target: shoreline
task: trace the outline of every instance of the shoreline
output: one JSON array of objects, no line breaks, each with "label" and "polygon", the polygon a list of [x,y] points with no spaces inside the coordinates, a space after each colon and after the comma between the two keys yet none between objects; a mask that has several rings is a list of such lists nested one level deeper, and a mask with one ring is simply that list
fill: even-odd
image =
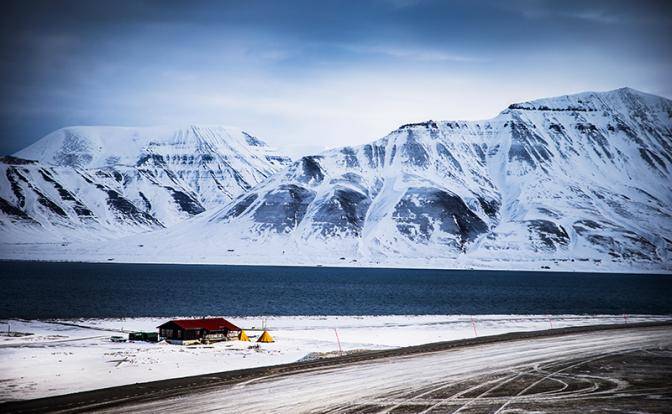
[{"label": "shoreline", "polygon": [[[507,267],[493,267],[463,266],[443,267],[431,264],[413,264],[406,263],[396,266],[388,263],[356,262],[302,263],[293,263],[273,261],[274,260],[256,262],[244,261],[207,261],[169,260],[139,260],[117,259],[85,260],[17,258],[0,258],[0,263],[12,262],[19,263],[46,263],[97,264],[150,265],[210,266],[247,267],[310,268],[339,269],[416,270],[455,272],[488,272],[545,273],[549,274],[558,273],[585,273],[627,275],[667,275],[672,276],[672,267],[668,269],[655,268],[647,269],[597,268],[581,268],[571,270],[561,266],[553,268],[531,267],[533,266],[515,268]],[[540,262],[534,264],[549,265],[547,261]]]}]

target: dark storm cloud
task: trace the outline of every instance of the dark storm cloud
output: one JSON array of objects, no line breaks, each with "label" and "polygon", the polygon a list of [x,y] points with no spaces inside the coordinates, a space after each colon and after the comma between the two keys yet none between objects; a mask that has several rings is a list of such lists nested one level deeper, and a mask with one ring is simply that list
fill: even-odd
[{"label": "dark storm cloud", "polygon": [[[370,1],[195,1],[20,1],[4,3],[0,38],[1,153],[12,153],[54,129],[72,124],[107,124],[136,125],[175,122],[199,122],[237,124],[276,138],[278,142],[313,143],[318,134],[324,146],[370,139],[404,121],[435,117],[485,117],[511,100],[548,94],[630,86],[671,97],[671,2],[600,1],[596,2],[374,0]],[[480,105],[464,105],[471,100]]]}]

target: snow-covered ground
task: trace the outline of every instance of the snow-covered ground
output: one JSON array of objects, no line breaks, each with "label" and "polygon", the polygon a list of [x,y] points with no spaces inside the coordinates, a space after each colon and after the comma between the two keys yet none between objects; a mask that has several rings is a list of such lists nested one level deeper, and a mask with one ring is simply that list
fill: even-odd
[{"label": "snow-covered ground", "polygon": [[[191,414],[195,411],[213,413],[233,413],[241,411],[280,414],[315,413],[345,414],[360,413],[542,413],[554,408],[561,412],[598,413],[648,413],[669,412],[669,355],[663,351],[672,345],[672,332],[667,326],[610,331],[596,331],[515,341],[507,341],[436,352],[428,352],[397,356],[314,369],[301,370],[279,375],[272,374],[233,384],[215,384],[196,390],[183,387],[179,395],[164,394],[159,398],[143,390],[129,390],[117,396],[107,395],[113,402],[107,407],[99,405],[105,397],[80,402],[82,411],[93,410],[101,414],[151,414],[167,412],[174,414]],[[141,394],[136,398],[129,398],[134,394]]]},{"label": "snow-covered ground", "polygon": [[[440,315],[414,316],[401,315],[397,316],[294,316],[272,317],[234,317],[227,318],[247,331],[253,342],[260,333],[259,328],[265,324],[277,342],[255,347],[256,343],[233,341],[210,345],[186,346],[138,342],[116,343],[110,341],[110,336],[134,330],[155,331],[157,326],[171,318],[92,319],[47,321],[1,320],[0,326],[0,401],[36,398],[133,383],[293,362],[321,354],[336,355],[339,349],[337,334],[343,351],[382,349],[495,334],[582,325],[648,321],[672,319],[668,316],[630,315],[481,315],[473,317],[462,315]],[[31,333],[25,336],[8,336],[6,331]]]}]

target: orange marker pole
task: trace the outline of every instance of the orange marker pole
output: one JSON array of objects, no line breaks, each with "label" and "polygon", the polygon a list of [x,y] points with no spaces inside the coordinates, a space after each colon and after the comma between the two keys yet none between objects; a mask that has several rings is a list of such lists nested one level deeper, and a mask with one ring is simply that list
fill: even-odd
[{"label": "orange marker pole", "polygon": [[342,357],[343,353],[342,350],[339,336],[336,328],[334,328],[334,331],[336,336],[339,349],[339,352]]}]

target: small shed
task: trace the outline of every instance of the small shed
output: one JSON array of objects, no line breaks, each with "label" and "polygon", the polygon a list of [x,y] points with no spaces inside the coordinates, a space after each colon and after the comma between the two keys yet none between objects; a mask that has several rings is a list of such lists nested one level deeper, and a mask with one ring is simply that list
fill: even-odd
[{"label": "small shed", "polygon": [[241,332],[240,328],[223,318],[202,318],[200,319],[188,319],[172,320],[163,324],[158,327],[160,336],[166,339],[168,342],[181,344],[184,343],[211,342],[236,339]]},{"label": "small shed", "polygon": [[157,332],[131,332],[128,339],[132,341],[158,342],[158,336],[159,336]]}]

